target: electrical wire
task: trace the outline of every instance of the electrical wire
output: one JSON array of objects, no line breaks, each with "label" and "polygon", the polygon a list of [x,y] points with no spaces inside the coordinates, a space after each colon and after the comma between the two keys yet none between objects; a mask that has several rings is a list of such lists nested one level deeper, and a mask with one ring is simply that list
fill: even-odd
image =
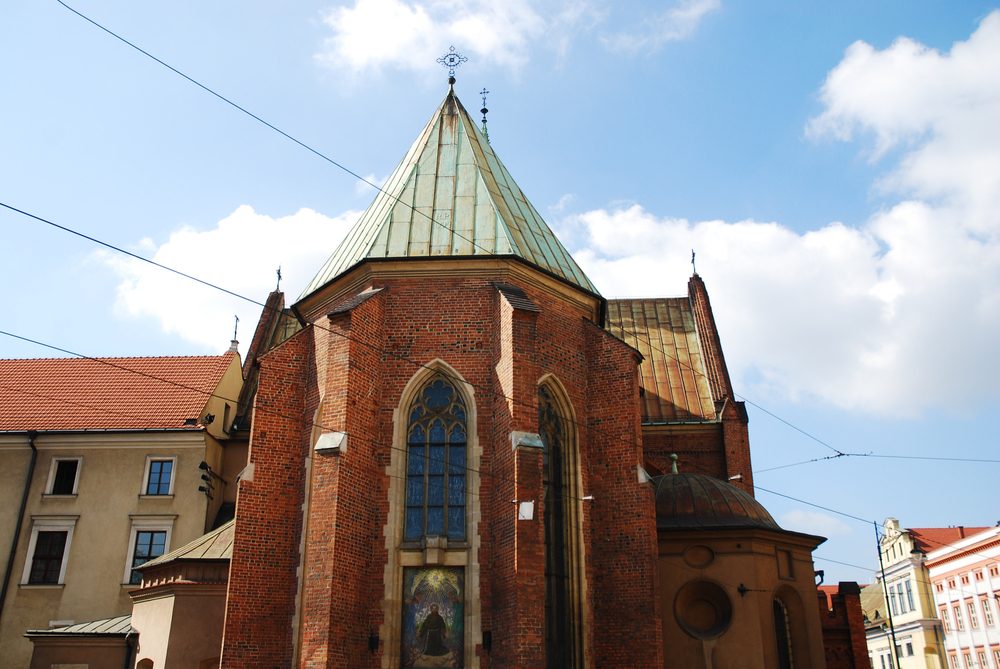
[{"label": "electrical wire", "polygon": [[158,63],[193,84],[271,129],[286,138],[350,175],[359,181],[368,185],[419,215],[424,217],[433,224],[446,228],[456,237],[468,242],[488,255],[494,255],[493,251],[478,244],[456,231],[450,226],[437,221],[431,216],[420,210],[324,154],[280,129],[236,103],[177,69],[66,4],[63,0],[55,0],[60,4],[73,13],[105,32]]},{"label": "electrical wire", "polygon": [[[479,245],[409,204],[348,168],[275,126],[236,103],[177,69],[68,5],[62,0],[56,0],[64,7],[88,22],[209,93],[345,172],[360,181],[372,187],[437,225],[447,228],[456,236],[493,256],[493,251]],[[849,456],[891,457],[901,459],[933,459],[910,456],[879,456],[868,454],[845,453],[734,391],[734,396],[754,407],[835,453],[836,457]],[[131,256],[211,287],[220,289],[229,294],[259,305],[260,303],[249,299],[190,276],[121,250],[101,242],[97,242]],[[647,340],[647,344],[697,374],[705,376],[703,372],[694,369],[653,346],[651,341]],[[759,473],[833,458],[823,458],[762,470]],[[957,461],[1000,463],[1000,460],[953,459]],[[21,213],[25,213],[11,207],[4,205]],[[81,234],[92,241],[97,241]]]}]

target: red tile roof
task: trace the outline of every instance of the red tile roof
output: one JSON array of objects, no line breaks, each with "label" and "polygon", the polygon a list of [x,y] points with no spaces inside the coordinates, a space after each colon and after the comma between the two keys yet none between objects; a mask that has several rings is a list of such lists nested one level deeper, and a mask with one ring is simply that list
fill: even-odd
[{"label": "red tile roof", "polygon": [[639,370],[641,385],[644,391],[642,406],[642,422],[660,422],[694,420],[711,420],[715,418],[715,410],[691,305],[689,298],[656,298],[652,299],[620,299],[608,301],[608,331],[639,351],[644,357]]},{"label": "red tile roof", "polygon": [[958,526],[945,528],[906,528],[912,535],[915,543],[920,550],[926,553],[958,541],[958,540],[989,529],[988,527],[968,527]]},{"label": "red tile roof", "polygon": [[194,425],[184,426],[185,420],[198,418],[236,354],[228,352],[221,356],[206,356],[84,359],[80,358],[0,360],[0,431],[53,430],[130,430],[183,428],[200,429]]}]

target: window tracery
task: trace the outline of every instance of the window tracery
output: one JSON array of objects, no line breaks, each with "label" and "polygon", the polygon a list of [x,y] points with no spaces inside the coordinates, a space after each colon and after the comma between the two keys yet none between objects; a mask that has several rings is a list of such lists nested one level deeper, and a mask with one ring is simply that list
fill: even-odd
[{"label": "window tracery", "polygon": [[466,537],[466,479],[467,411],[461,395],[450,381],[437,375],[423,387],[410,406],[407,433],[407,479],[404,541],[418,541],[424,537],[442,536],[454,541],[464,541]]}]

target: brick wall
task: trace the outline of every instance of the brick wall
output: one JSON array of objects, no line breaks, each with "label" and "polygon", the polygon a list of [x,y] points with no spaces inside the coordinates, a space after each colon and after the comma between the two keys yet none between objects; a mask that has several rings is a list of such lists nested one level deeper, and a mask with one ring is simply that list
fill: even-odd
[{"label": "brick wall", "polygon": [[827,595],[821,591],[817,592],[827,669],[870,669],[863,616],[860,600],[860,588],[856,582],[840,582],[837,593],[829,597],[833,607],[829,609]]},{"label": "brick wall", "polygon": [[316,391],[310,372],[314,364],[312,330],[306,329],[260,359],[260,378],[256,398],[249,458],[254,467],[253,481],[240,480],[237,501],[237,515],[227,601],[221,667],[289,667],[293,656],[292,619],[295,607],[306,450],[311,429],[307,398]]},{"label": "brick wall", "polygon": [[[384,533],[397,519],[390,518],[390,498],[393,453],[400,457],[403,445],[394,443],[394,416],[406,386],[423,365],[441,358],[472,385],[478,419],[475,429],[481,446],[478,536],[480,617],[467,629],[477,650],[465,662],[486,667],[544,667],[544,543],[540,453],[534,449],[512,449],[511,431],[537,432],[537,386],[547,374],[565,394],[579,472],[571,476],[572,530],[576,556],[579,646],[592,667],[662,667],[654,509],[651,488],[639,482],[636,467],[642,460],[635,351],[585,319],[585,310],[529,285],[522,286],[539,311],[515,308],[491,283],[502,276],[387,278],[373,283],[385,290],[327,319],[326,315],[262,358],[251,450],[255,481],[241,484],[223,663],[227,667],[291,666],[297,568],[303,565],[304,580],[300,613],[302,667],[378,667],[399,651],[385,626],[395,620],[390,564],[401,565]],[[678,435],[669,446],[675,452],[699,452],[705,466],[727,472],[719,429],[698,435]],[[322,394],[321,422],[326,429],[349,433],[346,451],[311,457],[308,481],[304,471],[313,433],[311,424]],[[307,484],[310,500],[304,558],[299,555],[300,525]],[[517,521],[513,499],[536,501],[533,521]],[[492,650],[488,656],[479,644],[478,630],[492,631]],[[380,646],[369,652],[368,636],[381,630]]]}]

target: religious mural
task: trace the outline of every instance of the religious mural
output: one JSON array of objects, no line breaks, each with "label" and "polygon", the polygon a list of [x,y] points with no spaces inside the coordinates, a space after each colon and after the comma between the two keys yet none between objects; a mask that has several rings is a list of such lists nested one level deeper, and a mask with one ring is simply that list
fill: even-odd
[{"label": "religious mural", "polygon": [[456,668],[464,666],[464,567],[406,567],[403,572],[402,651],[402,667],[409,668],[445,667]]}]

